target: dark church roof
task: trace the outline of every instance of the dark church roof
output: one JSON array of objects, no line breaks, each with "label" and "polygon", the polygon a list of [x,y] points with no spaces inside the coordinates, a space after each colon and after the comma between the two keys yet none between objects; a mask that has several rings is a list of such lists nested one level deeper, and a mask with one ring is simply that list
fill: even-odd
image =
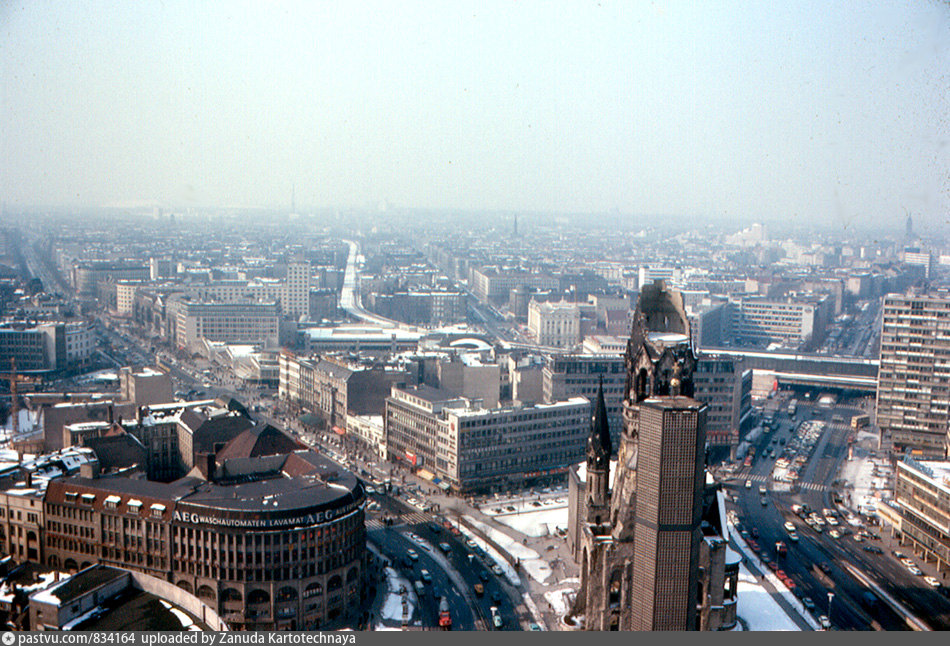
[{"label": "dark church roof", "polygon": [[220,464],[227,460],[238,458],[246,458],[288,454],[307,447],[282,431],[268,424],[247,429],[229,441],[222,450],[216,453],[216,461]]},{"label": "dark church roof", "polygon": [[603,382],[601,378],[591,426],[591,432],[588,445],[588,457],[598,459],[605,464],[609,460],[612,450],[612,446],[607,413],[603,391]]}]

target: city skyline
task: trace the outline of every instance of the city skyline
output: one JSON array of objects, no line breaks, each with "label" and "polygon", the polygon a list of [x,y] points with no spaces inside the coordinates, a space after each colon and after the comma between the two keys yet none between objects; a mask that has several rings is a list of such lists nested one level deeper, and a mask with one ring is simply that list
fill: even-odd
[{"label": "city skyline", "polygon": [[643,6],[562,4],[556,12],[531,4],[323,7],[289,4],[262,7],[212,3],[198,8],[175,3],[130,9],[94,4],[5,8],[0,15],[0,32],[8,45],[0,54],[1,112],[8,127],[0,143],[0,197],[9,208],[31,205],[202,207],[219,206],[277,207],[295,202],[313,208],[366,206],[564,213],[678,213],[750,223],[756,221],[838,222],[843,229],[868,221],[898,223],[911,212],[920,230],[946,224],[950,195],[942,170],[948,166],[946,72],[950,51],[945,7],[895,3],[863,7],[796,4],[772,10],[737,3],[708,9],[691,5]]}]

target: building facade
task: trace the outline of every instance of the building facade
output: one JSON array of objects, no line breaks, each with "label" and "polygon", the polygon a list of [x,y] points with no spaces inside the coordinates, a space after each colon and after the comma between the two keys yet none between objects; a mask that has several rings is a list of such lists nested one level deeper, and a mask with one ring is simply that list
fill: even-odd
[{"label": "building facade", "polygon": [[493,487],[522,484],[528,481],[561,475],[582,456],[590,410],[589,399],[575,398],[550,404],[488,408],[443,390],[423,385],[403,388],[395,387],[386,402],[384,430],[389,458],[403,461],[413,468],[425,468],[457,490],[464,491],[487,489]]},{"label": "building facade", "polygon": [[917,458],[942,458],[947,456],[950,409],[950,292],[944,290],[930,293],[889,294],[884,298],[877,397],[877,422],[882,435],[882,445],[890,447],[897,453],[909,451]]},{"label": "building facade", "polygon": [[532,300],[528,307],[528,327],[538,344],[544,346],[563,348],[570,348],[580,343],[580,325],[581,317],[580,310],[576,304],[563,301],[557,302],[539,302]]},{"label": "building facade", "polygon": [[191,477],[168,484],[124,478],[68,477],[50,481],[44,502],[46,565],[72,572],[97,563],[143,572],[171,582],[211,606],[235,630],[314,630],[356,620],[362,597],[365,555],[364,494],[358,479],[311,451],[248,461],[241,465],[242,478],[228,480],[228,464],[220,466],[213,482]]}]

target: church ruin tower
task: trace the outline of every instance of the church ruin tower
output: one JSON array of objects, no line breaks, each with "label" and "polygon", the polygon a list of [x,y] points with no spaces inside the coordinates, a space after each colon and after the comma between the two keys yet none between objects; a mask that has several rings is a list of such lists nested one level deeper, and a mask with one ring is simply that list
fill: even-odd
[{"label": "church ruin tower", "polygon": [[[576,609],[585,615],[585,628],[592,630],[689,630],[699,628],[697,592],[700,588],[700,543],[705,539],[701,527],[704,506],[706,406],[693,399],[693,373],[697,362],[690,346],[689,326],[681,294],[658,281],[641,289],[625,357],[627,376],[623,405],[623,423],[613,489],[606,495],[609,472],[609,438],[604,421],[603,435],[593,427],[587,454],[587,523],[584,529],[581,580]],[[598,523],[603,507],[598,503],[606,497],[610,519]]]},{"label": "church ruin tower", "polygon": [[606,408],[603,391],[603,382],[601,378],[591,426],[591,431],[588,441],[586,457],[587,507],[587,522],[599,525],[607,521],[609,508],[608,490],[609,486],[610,462],[612,447]]}]

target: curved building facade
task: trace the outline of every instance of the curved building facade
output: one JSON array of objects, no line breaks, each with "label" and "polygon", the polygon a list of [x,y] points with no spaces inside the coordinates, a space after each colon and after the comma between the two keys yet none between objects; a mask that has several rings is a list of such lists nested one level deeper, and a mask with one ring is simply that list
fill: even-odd
[{"label": "curved building facade", "polygon": [[357,478],[311,451],[301,451],[287,455],[233,460],[218,468],[212,481],[190,476],[169,484],[124,478],[66,478],[50,482],[45,500],[46,526],[46,561],[49,566],[71,569],[97,562],[146,572],[171,582],[214,608],[233,630],[310,630],[339,626],[357,618],[362,600],[365,558],[364,492]]}]

